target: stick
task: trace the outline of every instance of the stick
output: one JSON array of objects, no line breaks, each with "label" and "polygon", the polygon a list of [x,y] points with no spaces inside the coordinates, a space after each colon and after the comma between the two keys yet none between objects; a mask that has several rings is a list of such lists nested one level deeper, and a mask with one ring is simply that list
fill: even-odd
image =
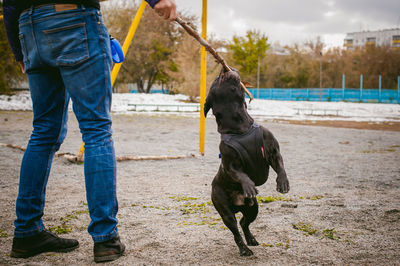
[{"label": "stick", "polygon": [[[188,155],[183,155],[171,156],[167,155],[159,156],[121,156],[116,158],[117,162],[131,160],[135,161],[150,160],[171,160],[178,159],[191,158],[195,158],[195,154],[190,154]],[[66,158],[69,162],[76,163],[83,162],[83,158],[80,158],[71,153],[66,152],[68,153],[57,153],[56,152],[55,157],[62,157]],[[12,144],[8,144],[0,143],[0,146],[7,147],[23,151],[27,150],[24,147]]]},{"label": "stick", "polygon": [[[154,160],[169,160],[180,159],[189,158],[193,158],[195,157],[194,153],[189,155],[167,156],[168,155],[162,156],[124,156],[116,157],[116,161],[120,162],[123,161],[135,161]],[[84,161],[78,157],[74,155],[68,154],[64,154],[63,157],[67,159],[69,161],[73,163],[77,163],[82,162]]]},{"label": "stick", "polygon": [[7,147],[20,150],[23,151],[27,150],[25,149],[27,148],[24,148],[21,146],[16,145],[12,144],[8,144],[0,143],[0,146]]},{"label": "stick", "polygon": [[119,161],[133,160],[137,161],[148,160],[169,160],[178,159],[189,158],[193,158],[196,156],[193,154],[189,154],[191,155],[187,155],[169,156],[129,156],[125,156],[117,157],[116,160]]},{"label": "stick", "polygon": [[[220,56],[214,48],[210,46],[208,42],[201,37],[193,28],[189,26],[187,22],[184,21],[180,18],[178,17],[174,20],[183,27],[189,35],[193,36],[201,45],[205,47],[206,50],[212,54],[217,61],[219,63],[222,65],[225,71],[232,71],[230,67],[226,64],[225,60]],[[249,97],[250,99],[249,103],[250,102],[254,99],[253,96],[242,82],[240,82],[241,87],[244,91]]]}]

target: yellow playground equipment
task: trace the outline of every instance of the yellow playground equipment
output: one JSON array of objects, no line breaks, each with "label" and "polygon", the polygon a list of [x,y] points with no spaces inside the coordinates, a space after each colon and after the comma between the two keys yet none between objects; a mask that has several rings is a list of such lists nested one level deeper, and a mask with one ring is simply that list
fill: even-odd
[{"label": "yellow playground equipment", "polygon": [[[206,67],[207,63],[206,58],[206,50],[202,45],[201,50],[201,66],[200,97],[200,120],[199,143],[199,150],[202,155],[204,155],[205,135],[205,119],[203,110],[205,101],[206,93]],[[130,46],[135,33],[146,6],[148,2],[142,0],[141,4],[132,22],[127,35],[123,44],[122,49],[125,56]],[[206,41],[207,29],[207,0],[203,0],[202,17],[202,38]],[[111,78],[112,86],[114,86],[118,73],[123,63],[115,63],[111,73]],[[77,161],[83,161],[84,155],[84,144],[83,142],[77,156]]]}]

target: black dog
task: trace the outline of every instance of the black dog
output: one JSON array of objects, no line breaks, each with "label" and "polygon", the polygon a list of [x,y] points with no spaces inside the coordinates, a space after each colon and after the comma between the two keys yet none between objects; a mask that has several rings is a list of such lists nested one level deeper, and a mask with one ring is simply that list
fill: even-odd
[{"label": "black dog", "polygon": [[212,201],[216,209],[221,216],[225,225],[230,229],[234,236],[234,240],[239,248],[241,256],[250,256],[254,253],[247,247],[239,233],[235,213],[240,212],[244,215],[240,222],[248,246],[255,246],[259,244],[249,230],[249,225],[256,219],[258,212],[258,205],[256,197],[258,193],[256,187],[265,183],[268,179],[269,167],[270,165],[277,174],[277,191],[286,194],[289,190],[289,182],[287,178],[279,148],[279,144],[271,132],[265,128],[256,124],[247,112],[247,107],[243,90],[240,85],[240,78],[237,71],[222,72],[213,83],[205,102],[204,111],[205,117],[211,108],[218,126],[218,131],[221,135],[220,150],[222,162],[212,184]]}]

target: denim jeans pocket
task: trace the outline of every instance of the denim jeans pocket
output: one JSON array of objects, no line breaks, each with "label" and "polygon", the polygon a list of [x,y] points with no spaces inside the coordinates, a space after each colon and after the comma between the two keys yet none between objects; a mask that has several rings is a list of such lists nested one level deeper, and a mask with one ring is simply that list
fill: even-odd
[{"label": "denim jeans pocket", "polygon": [[23,34],[19,34],[19,38],[21,46],[22,53],[23,55],[23,59],[25,67],[25,69],[29,69],[29,62],[27,49],[24,35]]},{"label": "denim jeans pocket", "polygon": [[43,31],[52,50],[52,53],[55,59],[58,66],[72,66],[82,62],[89,58],[88,43],[87,38],[86,25],[83,21],[79,23],[57,28],[45,30]]}]

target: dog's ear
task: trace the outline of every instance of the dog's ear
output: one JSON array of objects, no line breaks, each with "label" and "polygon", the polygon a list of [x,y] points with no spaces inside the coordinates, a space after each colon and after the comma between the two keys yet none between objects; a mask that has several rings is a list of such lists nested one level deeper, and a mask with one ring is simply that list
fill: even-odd
[{"label": "dog's ear", "polygon": [[204,106],[204,116],[207,117],[207,114],[212,107],[212,96],[213,95],[209,94],[206,99]]}]

